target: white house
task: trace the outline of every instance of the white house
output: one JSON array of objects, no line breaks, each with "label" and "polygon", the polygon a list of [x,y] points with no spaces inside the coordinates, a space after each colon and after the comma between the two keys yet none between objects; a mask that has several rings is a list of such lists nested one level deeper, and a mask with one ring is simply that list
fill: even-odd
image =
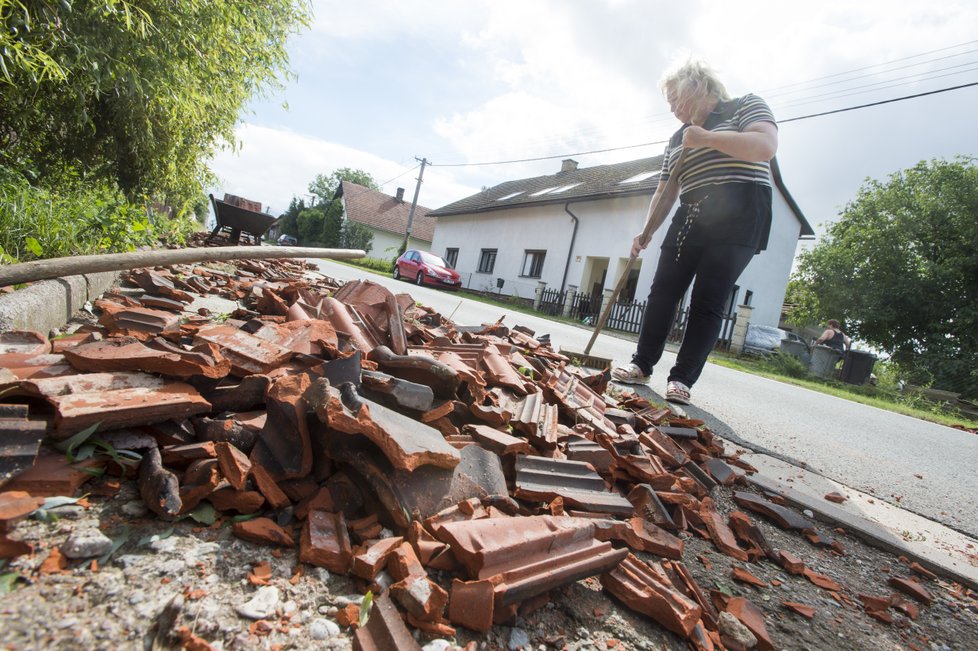
[{"label": "white house", "polygon": [[[564,160],[557,174],[505,182],[428,213],[438,221],[430,250],[445,257],[462,275],[464,287],[532,298],[540,282],[551,288],[573,288],[596,297],[615,286],[627,263],[631,241],[642,229],[663,157],[659,156],[615,164],[580,169],[576,161]],[[767,250],[756,256],[742,275],[730,303],[730,312],[742,303],[753,307],[751,323],[777,326],[798,239],[814,236],[814,232],[783,184],[777,162],[772,162],[772,175],[775,187],[772,226]],[[646,299],[666,229],[663,225],[634,265],[619,301]]]},{"label": "white house", "polygon": [[344,218],[360,223],[367,227],[373,235],[372,245],[368,255],[377,258],[392,258],[403,243],[409,219],[411,216],[411,233],[407,248],[416,248],[430,250],[436,220],[429,216],[430,209],[420,205],[415,206],[414,216],[410,215],[411,203],[404,201],[404,188],[397,188],[395,197],[348,181],[342,181],[334,196],[341,200],[344,210]]}]

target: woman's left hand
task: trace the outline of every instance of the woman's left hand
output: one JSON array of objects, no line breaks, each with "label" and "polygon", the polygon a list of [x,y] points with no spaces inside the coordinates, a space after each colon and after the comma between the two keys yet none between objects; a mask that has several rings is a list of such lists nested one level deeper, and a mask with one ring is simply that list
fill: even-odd
[{"label": "woman's left hand", "polygon": [[712,132],[707,130],[702,127],[695,125],[690,125],[684,130],[683,137],[683,146],[686,148],[692,148],[708,146],[708,141]]}]

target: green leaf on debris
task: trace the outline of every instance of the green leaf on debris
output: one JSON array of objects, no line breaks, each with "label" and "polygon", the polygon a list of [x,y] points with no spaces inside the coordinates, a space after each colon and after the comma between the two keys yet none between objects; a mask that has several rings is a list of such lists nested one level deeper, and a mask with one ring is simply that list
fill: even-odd
[{"label": "green leaf on debris", "polygon": [[65,440],[55,444],[55,448],[60,451],[65,453],[70,463],[75,461],[74,453],[77,448],[88,440],[98,429],[100,423],[96,423]]},{"label": "green leaf on debris", "polygon": [[368,591],[362,600],[359,616],[359,623],[358,621],[359,628],[363,628],[366,624],[373,601],[373,596],[372,591]]},{"label": "green leaf on debris", "polygon": [[734,596],[733,592],[732,592],[731,588],[724,584],[719,581],[714,581],[715,585],[719,591],[728,596]]},{"label": "green leaf on debris", "polygon": [[31,513],[31,516],[40,521],[47,523],[55,522],[59,519],[56,513],[51,513],[51,509],[56,509],[60,507],[76,503],[88,495],[87,494],[77,498],[64,496],[55,496],[46,498],[41,506]]},{"label": "green leaf on debris", "polygon": [[120,548],[126,543],[131,536],[131,530],[129,526],[124,526],[119,535],[112,539],[112,547],[102,556],[97,560],[100,566],[105,564],[114,554]]},{"label": "green leaf on debris", "polygon": [[15,572],[0,574],[0,596],[8,594],[14,590],[15,583],[22,578],[21,575]]},{"label": "green leaf on debris", "polygon": [[188,517],[201,524],[208,525],[212,525],[216,521],[217,513],[213,506],[208,502],[201,502],[198,506],[188,513]]},{"label": "green leaf on debris", "polygon": [[137,547],[144,547],[160,540],[166,539],[172,535],[174,531],[174,527],[169,527],[169,528],[161,532],[142,537],[137,543]]},{"label": "green leaf on debris", "polygon": [[253,513],[251,514],[244,514],[232,516],[228,521],[230,523],[235,523],[247,521],[259,517],[259,513]]}]

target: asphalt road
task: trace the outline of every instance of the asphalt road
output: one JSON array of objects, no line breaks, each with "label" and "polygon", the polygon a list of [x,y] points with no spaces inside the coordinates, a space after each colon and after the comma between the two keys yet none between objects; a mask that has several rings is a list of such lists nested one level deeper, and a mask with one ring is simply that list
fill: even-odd
[{"label": "asphalt road", "polygon": [[[692,394],[694,405],[686,409],[690,416],[703,418],[716,433],[740,445],[791,461],[854,489],[859,490],[974,537],[978,537],[978,439],[975,435],[708,363]],[[539,334],[550,334],[552,347],[583,351],[592,331],[466,299],[450,292],[415,286],[330,261],[317,260],[323,274],[340,280],[369,279],[384,285],[396,293],[409,292],[418,302],[429,306],[462,326],[495,322],[502,316],[505,326],[524,325]],[[590,353],[625,363],[634,349],[634,341],[601,333]],[[651,387],[660,402],[674,354],[667,352],[655,371]]]}]

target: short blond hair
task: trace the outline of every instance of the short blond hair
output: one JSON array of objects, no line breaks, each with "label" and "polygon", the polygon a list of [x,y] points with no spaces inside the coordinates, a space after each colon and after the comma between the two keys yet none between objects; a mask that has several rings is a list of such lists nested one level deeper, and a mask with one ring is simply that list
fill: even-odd
[{"label": "short blond hair", "polygon": [[721,101],[730,99],[724,84],[720,81],[715,72],[709,65],[700,60],[689,58],[679,65],[667,71],[660,80],[659,85],[662,92],[666,95],[671,89],[695,97],[703,97],[710,95]]}]

